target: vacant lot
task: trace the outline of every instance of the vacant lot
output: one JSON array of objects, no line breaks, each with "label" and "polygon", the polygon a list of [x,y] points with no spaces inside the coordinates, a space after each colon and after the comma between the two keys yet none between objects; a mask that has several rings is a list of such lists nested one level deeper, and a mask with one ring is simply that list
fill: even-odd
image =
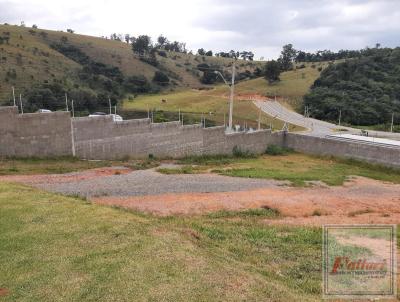
[{"label": "vacant lot", "polygon": [[[10,171],[13,175],[1,176],[0,184],[0,301],[215,301],[321,301],[321,228],[293,226],[301,224],[319,225],[323,223],[341,221],[360,222],[385,221],[390,224],[399,220],[400,185],[361,178],[347,183],[343,186],[328,187],[323,186],[307,187],[307,180],[317,180],[338,185],[351,174],[357,174],[400,183],[399,172],[360,163],[290,154],[252,158],[218,157],[200,157],[183,159],[181,164],[203,173],[211,169],[223,174],[252,169],[264,171],[256,177],[283,179],[303,188],[282,186],[283,182],[264,179],[246,179],[207,174],[181,175],[164,175],[152,170],[137,171],[124,167],[107,167],[113,165],[123,166],[134,165],[143,168],[155,166],[154,161],[94,162],[91,170],[55,175],[49,173],[58,170],[57,161],[64,172],[84,169],[83,163],[70,159],[48,160],[10,160],[2,162],[2,175],[12,165],[17,165],[19,169]],[[203,184],[195,179],[204,178],[203,183],[230,180],[232,185],[222,192],[176,193],[129,197],[128,202],[135,200],[135,205],[112,201],[113,196],[101,196],[92,200],[110,205],[100,205],[84,199],[46,192],[20,184],[8,183],[3,180],[21,181],[32,185],[45,184],[81,186],[99,184],[117,184],[127,190],[158,188],[162,190],[162,185],[170,176],[173,180],[164,188],[174,189],[174,177],[188,178],[180,184],[190,191]],[[138,209],[168,215],[165,217],[128,210],[122,207]],[[182,169],[174,165],[163,163],[162,169]],[[134,178],[135,175],[147,175],[152,179]],[[246,184],[251,186],[240,191],[234,191]],[[37,172],[46,175],[23,175]],[[176,213],[187,215],[170,215]]]},{"label": "vacant lot", "polygon": [[0,301],[78,301],[83,299],[93,301],[193,301],[238,300],[311,301],[319,300],[320,290],[320,259],[321,235],[319,230],[310,228],[268,227],[263,223],[263,219],[274,219],[279,213],[266,209],[237,213],[222,212],[217,215],[207,216],[158,218],[133,212],[91,204],[80,199],[59,196],[22,186],[0,183],[0,286],[9,292]]}]

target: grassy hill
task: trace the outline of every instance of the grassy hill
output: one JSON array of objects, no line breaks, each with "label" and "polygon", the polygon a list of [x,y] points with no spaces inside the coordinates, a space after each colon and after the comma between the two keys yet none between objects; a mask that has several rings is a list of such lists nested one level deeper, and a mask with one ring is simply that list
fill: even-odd
[{"label": "grassy hill", "polygon": [[[318,77],[320,73],[319,67],[325,67],[326,63],[320,63],[312,67],[311,64],[303,68],[282,73],[281,77],[281,81],[271,85],[263,78],[258,78],[240,82],[235,87],[236,97],[234,105],[234,123],[243,125],[245,123],[250,126],[256,126],[259,114],[259,111],[249,98],[250,95],[272,96],[276,96],[290,106],[296,108],[301,104],[303,96],[309,91],[310,87]],[[218,85],[212,89],[208,90],[189,89],[173,92],[168,92],[160,94],[146,95],[141,95],[135,98],[126,99],[123,104],[124,110],[140,110],[146,112],[149,110],[154,110],[168,112],[177,112],[180,110],[191,115],[197,115],[199,120],[202,113],[208,119],[218,124],[222,124],[228,113],[228,106],[229,87],[225,85]],[[265,114],[261,114],[261,121],[264,126],[269,126],[272,122],[274,129],[282,128],[283,124],[279,120],[275,120],[271,117]],[[290,130],[300,130],[299,127],[292,126]]]},{"label": "grassy hill", "polygon": [[[200,81],[202,73],[197,69],[197,65],[203,63],[222,69],[231,65],[231,59],[211,57],[171,52],[166,52],[166,57],[156,55],[158,66],[154,66],[142,61],[139,56],[134,55],[129,44],[122,42],[102,38],[62,32],[7,25],[0,25],[0,103],[11,99],[11,86],[15,87],[18,95],[38,84],[46,84],[59,83],[63,89],[68,91],[74,88],[91,86],[83,82],[79,74],[86,67],[78,62],[64,55],[51,46],[62,43],[80,51],[82,55],[87,56],[91,63],[101,63],[109,67],[117,67],[124,77],[136,76],[146,78],[150,83],[156,71],[163,71],[171,80],[171,84],[166,87],[157,87],[162,90],[168,90],[185,87],[196,88],[203,86]],[[253,72],[260,62],[239,61],[239,72],[247,71]],[[101,74],[101,77],[107,78],[107,75]],[[95,91],[92,87],[88,87]]]},{"label": "grassy hill", "polygon": [[322,72],[320,76],[304,99],[305,105],[309,106],[311,115],[316,118],[331,121],[337,121],[340,115],[342,123],[361,126],[368,126],[381,125],[381,130],[389,130],[392,116],[395,124],[400,124],[400,78],[399,74],[400,66],[400,47],[395,48],[380,48],[366,49],[361,56],[352,59],[348,59],[338,64],[331,65]]}]

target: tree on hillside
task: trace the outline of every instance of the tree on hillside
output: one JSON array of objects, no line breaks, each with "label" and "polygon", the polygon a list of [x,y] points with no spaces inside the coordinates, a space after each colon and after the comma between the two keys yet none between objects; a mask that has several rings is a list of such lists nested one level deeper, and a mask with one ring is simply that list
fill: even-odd
[{"label": "tree on hillside", "polygon": [[122,36],[123,35],[114,33],[110,35],[110,40],[121,41],[122,41]]},{"label": "tree on hillside", "polygon": [[73,32],[74,34],[74,30],[70,29],[67,29],[67,32],[72,34]]},{"label": "tree on hillside", "polygon": [[129,44],[131,40],[131,38],[129,34],[125,34],[124,39],[127,44]]},{"label": "tree on hillside", "polygon": [[151,39],[149,36],[145,35],[141,35],[138,37],[133,39],[132,42],[132,48],[133,52],[138,53],[136,54],[144,55],[150,52],[150,51],[152,47]]},{"label": "tree on hillside", "polygon": [[269,83],[274,83],[272,82],[280,81],[280,78],[279,78],[281,71],[281,67],[278,61],[273,60],[268,62],[267,62],[265,66],[264,73],[265,78],[267,79]]},{"label": "tree on hillside", "polygon": [[297,53],[298,52],[294,49],[292,44],[288,44],[283,46],[283,50],[281,51],[281,55],[278,61],[280,64],[283,71],[291,70],[293,66],[293,62],[296,57]]},{"label": "tree on hillside", "polygon": [[206,52],[205,55],[208,56],[213,56],[213,52],[210,50]]},{"label": "tree on hillside", "polygon": [[244,60],[246,60],[253,61],[254,57],[254,56],[253,52],[249,51],[244,51],[240,52],[240,57]]},{"label": "tree on hillside", "polygon": [[197,53],[199,53],[197,54],[202,56],[205,55],[206,52],[205,51],[203,48],[199,48],[201,49],[198,49]]},{"label": "tree on hillside", "polygon": [[160,35],[157,39],[158,47],[162,49],[165,45],[166,44],[168,43],[168,39],[162,35]]},{"label": "tree on hillside", "polygon": [[160,71],[156,71],[153,78],[153,82],[154,82],[162,86],[165,86],[169,84],[170,80],[168,76],[162,72]]}]

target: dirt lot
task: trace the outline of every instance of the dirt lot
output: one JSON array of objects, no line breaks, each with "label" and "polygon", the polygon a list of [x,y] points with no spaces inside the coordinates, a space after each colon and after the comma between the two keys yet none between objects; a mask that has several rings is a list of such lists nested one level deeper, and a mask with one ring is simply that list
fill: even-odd
[{"label": "dirt lot", "polygon": [[354,178],[342,186],[332,187],[318,185],[313,187],[297,188],[285,186],[284,182],[229,177],[212,174],[188,175],[163,175],[153,170],[132,171],[125,168],[116,167],[96,169],[60,175],[2,176],[0,181],[20,182],[51,191],[65,194],[85,196],[97,203],[108,205],[116,205],[163,216],[175,214],[199,214],[222,210],[240,210],[250,208],[268,207],[278,209],[282,214],[282,218],[264,221],[270,224],[319,225],[330,223],[400,223],[400,185],[382,182],[360,177]]}]

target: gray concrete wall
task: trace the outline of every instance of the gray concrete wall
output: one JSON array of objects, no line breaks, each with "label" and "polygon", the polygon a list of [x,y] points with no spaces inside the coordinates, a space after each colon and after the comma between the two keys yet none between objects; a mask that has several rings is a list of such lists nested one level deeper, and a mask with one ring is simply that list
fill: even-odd
[{"label": "gray concrete wall", "polygon": [[0,156],[30,157],[42,157],[72,155],[72,150],[71,123],[70,114],[66,112],[40,113],[18,114],[18,107],[0,107]]},{"label": "gray concrete wall", "polygon": [[255,153],[263,153],[268,145],[272,144],[290,147],[297,151],[317,155],[328,155],[358,159],[393,167],[400,167],[400,149],[394,149],[363,144],[347,142],[283,132],[272,133],[268,130],[264,130],[252,132],[226,134],[223,127],[203,128],[199,125],[187,125],[183,126],[178,122],[152,124],[149,119],[131,120],[114,123],[111,117],[85,118],[76,118],[71,120],[69,112],[18,114],[17,107],[0,107],[0,156],[33,157],[42,157],[72,155],[72,135],[71,129],[73,127],[76,154],[78,158],[95,159],[120,159],[126,157],[146,157],[150,154],[159,157],[169,157],[176,158],[191,155],[214,154],[231,154],[235,146],[244,151]]},{"label": "gray concrete wall", "polygon": [[400,167],[400,149],[389,148],[358,143],[353,143],[325,138],[315,137],[291,133],[287,133],[284,137],[283,144],[287,147],[292,148],[296,151],[316,155],[328,155],[346,158],[352,158],[391,167]]},{"label": "gray concrete wall", "polygon": [[190,155],[213,154],[231,154],[234,146],[254,153],[264,153],[268,143],[275,143],[276,135],[271,135],[270,130],[258,131],[251,133],[235,133],[226,135],[223,127],[216,127],[203,129],[200,125],[188,125],[182,126],[179,122],[159,123],[151,124],[149,119],[115,122],[109,117],[100,117],[98,118],[79,118],[73,120],[75,139],[76,153],[78,157],[92,159],[115,159],[129,157],[143,158],[151,154],[158,157],[169,157],[176,158]]}]

